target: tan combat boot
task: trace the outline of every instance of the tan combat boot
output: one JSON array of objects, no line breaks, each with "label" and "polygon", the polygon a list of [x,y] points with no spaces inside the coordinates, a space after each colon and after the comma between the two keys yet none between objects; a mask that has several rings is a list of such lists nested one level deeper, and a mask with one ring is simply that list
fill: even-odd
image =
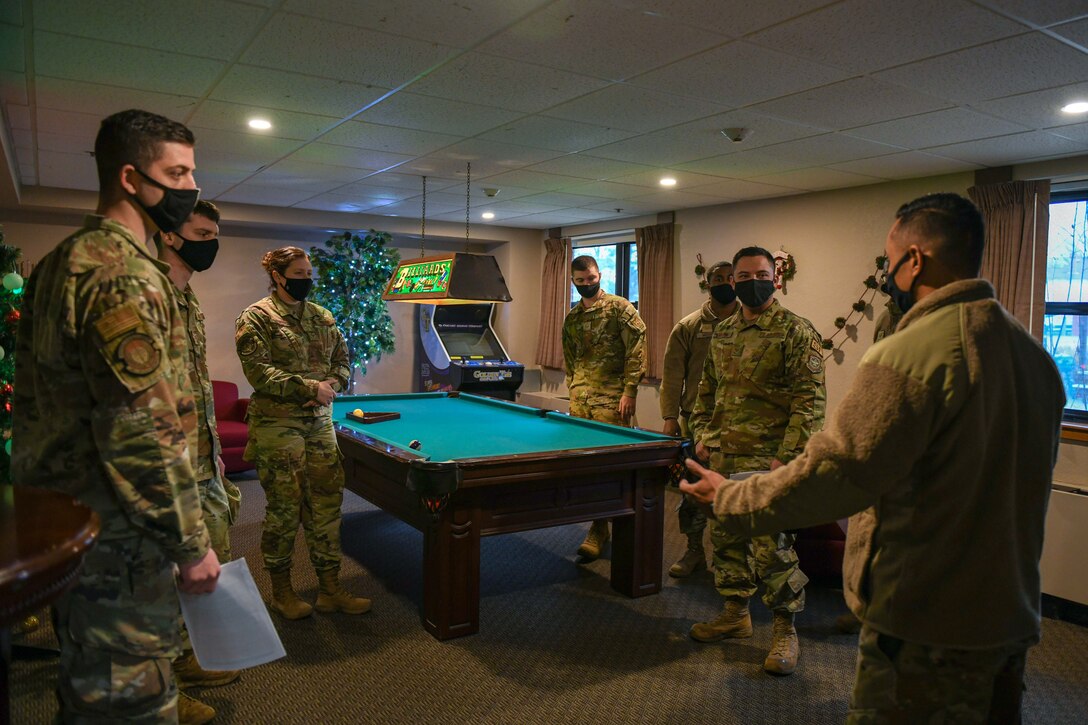
[{"label": "tan combat boot", "polygon": [[334,569],[317,572],[319,583],[319,593],[315,608],[320,612],[326,613],[337,612],[348,614],[362,614],[368,612],[371,607],[371,600],[359,597],[355,597],[343,589],[339,581],[339,571]]},{"label": "tan combat boot", "polygon": [[194,687],[216,687],[228,684],[238,679],[240,675],[240,671],[210,671],[203,669],[197,661],[192,651],[188,651],[173,661],[172,665],[179,689]]},{"label": "tan combat boot", "polygon": [[700,642],[712,642],[727,638],[748,638],[752,636],[753,630],[748,604],[748,599],[739,597],[728,597],[722,612],[718,617],[710,621],[693,625],[689,631],[689,636]]},{"label": "tan combat boot", "polygon": [[312,606],[299,598],[292,588],[290,569],[279,571],[269,571],[272,583],[273,595],[269,605],[272,609],[288,620],[296,620],[310,616],[312,612]]},{"label": "tan combat boot", "polygon": [[696,572],[705,570],[707,566],[701,531],[699,535],[688,535],[688,548],[684,555],[669,568],[669,576],[676,578],[682,578],[687,577]]},{"label": "tan combat boot", "polygon": [[773,619],[773,639],[771,649],[764,663],[763,668],[768,673],[778,675],[788,675],[793,673],[796,668],[800,650],[798,636],[793,622],[794,618],[793,613],[775,611]]},{"label": "tan combat boot", "polygon": [[215,717],[216,711],[211,707],[179,691],[178,695],[177,710],[179,725],[203,725],[209,722]]},{"label": "tan combat boot", "polygon": [[851,612],[847,612],[836,618],[834,625],[837,631],[844,634],[856,634],[860,632],[862,624],[860,620]]},{"label": "tan combat boot", "polygon": [[584,562],[593,561],[599,557],[604,546],[610,540],[609,523],[606,519],[592,522],[590,529],[585,539],[578,549],[577,554]]}]

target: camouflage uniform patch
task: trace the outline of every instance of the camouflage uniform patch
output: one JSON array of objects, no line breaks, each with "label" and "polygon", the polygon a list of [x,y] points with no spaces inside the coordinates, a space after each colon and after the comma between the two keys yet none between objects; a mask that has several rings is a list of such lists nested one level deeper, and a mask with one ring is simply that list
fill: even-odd
[{"label": "camouflage uniform patch", "polygon": [[61,243],[37,265],[27,285],[16,345],[14,437],[20,441],[13,451],[12,473],[21,484],[67,492],[99,513],[102,530],[74,588],[57,600],[57,631],[62,650],[59,689],[64,721],[111,720],[122,716],[153,721],[174,717],[175,697],[168,661],[178,653],[178,607],[172,565],[201,559],[210,545],[192,467],[196,443],[196,415],[188,378],[188,345],[167,266],[149,257],[145,246],[122,224],[90,215],[82,229]]}]

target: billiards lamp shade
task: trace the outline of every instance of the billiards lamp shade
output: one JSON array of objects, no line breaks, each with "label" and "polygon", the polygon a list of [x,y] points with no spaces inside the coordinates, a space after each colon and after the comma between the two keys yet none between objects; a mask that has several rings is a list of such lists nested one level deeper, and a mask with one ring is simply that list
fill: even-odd
[{"label": "billiards lamp shade", "polygon": [[449,253],[441,255],[402,260],[391,277],[382,296],[383,300],[437,305],[474,304],[513,301],[497,262],[493,256],[465,253]]}]

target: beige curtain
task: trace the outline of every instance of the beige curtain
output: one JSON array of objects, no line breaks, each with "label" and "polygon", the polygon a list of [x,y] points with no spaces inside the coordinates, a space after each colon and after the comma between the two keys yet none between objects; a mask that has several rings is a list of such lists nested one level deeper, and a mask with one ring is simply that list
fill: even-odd
[{"label": "beige curtain", "polygon": [[998,301],[1038,339],[1042,339],[1049,216],[1050,180],[1036,181],[1016,181],[972,187],[968,191],[973,201],[979,206],[986,224],[986,244],[980,276],[989,280],[994,286]]},{"label": "beige curtain", "polygon": [[661,381],[664,351],[674,323],[672,291],[673,283],[674,223],[668,223],[636,229],[636,237],[638,260],[639,312],[647,327],[647,348],[648,368],[647,377],[653,381]]},{"label": "beige curtain", "polygon": [[546,253],[543,266],[538,343],[536,363],[545,367],[563,369],[564,363],[562,344],[562,325],[566,315],[570,308],[570,278],[571,246],[569,238],[550,238],[545,241]]}]

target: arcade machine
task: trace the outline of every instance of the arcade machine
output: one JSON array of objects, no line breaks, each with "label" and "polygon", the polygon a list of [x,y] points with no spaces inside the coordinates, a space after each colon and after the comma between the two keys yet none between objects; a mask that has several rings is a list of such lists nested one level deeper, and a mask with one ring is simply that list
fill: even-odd
[{"label": "arcade machine", "polygon": [[511,361],[491,325],[494,303],[445,305],[421,304],[418,309],[419,329],[417,367],[419,391],[455,390],[513,401],[524,376],[524,365]]}]

